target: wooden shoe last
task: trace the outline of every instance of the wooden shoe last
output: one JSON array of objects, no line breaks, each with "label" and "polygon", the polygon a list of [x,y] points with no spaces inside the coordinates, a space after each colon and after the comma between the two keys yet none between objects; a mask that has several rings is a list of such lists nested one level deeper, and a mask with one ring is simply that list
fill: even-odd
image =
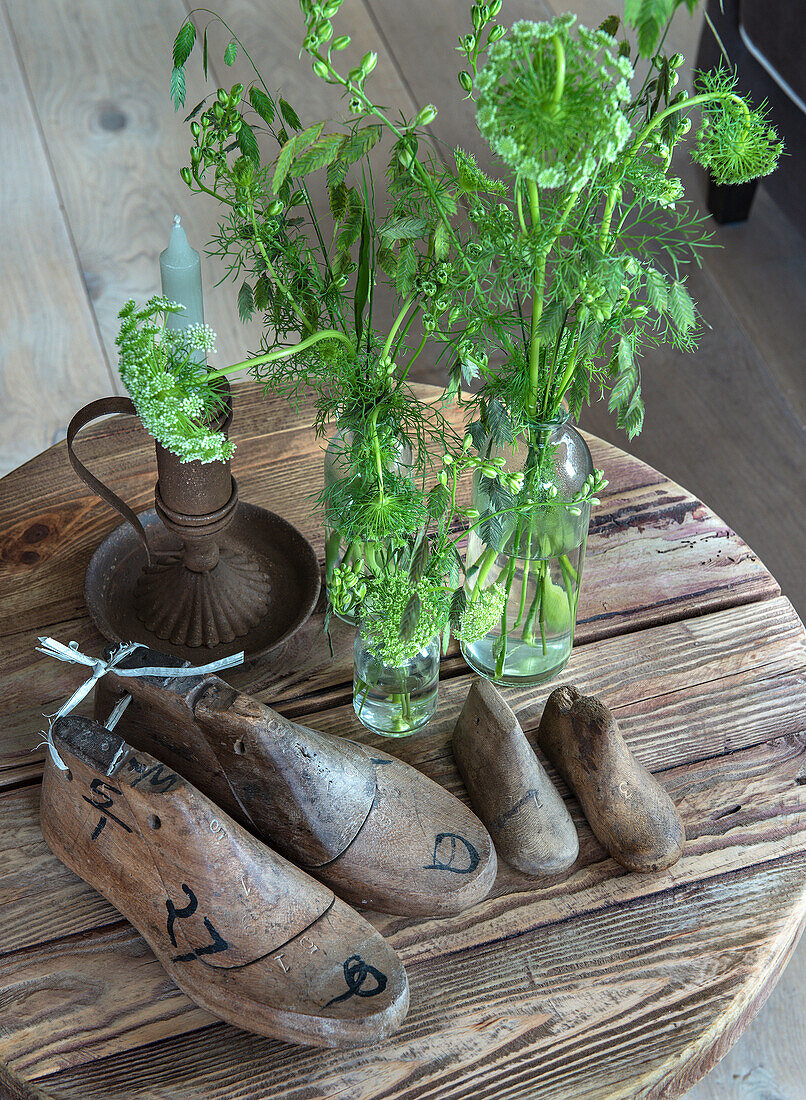
[{"label": "wooden shoe last", "polygon": [[[96,688],[96,716],[103,721],[123,693],[134,697],[118,727],[129,743],[153,753],[201,789],[236,820],[351,903],[395,914],[438,916],[459,912],[485,897],[494,882],[498,863],[490,835],[475,815],[447,790],[388,753],[307,728],[287,719],[250,696],[234,691],[218,677],[164,679],[119,677],[112,670]],[[137,650],[128,660],[143,667],[182,663],[148,650]]]},{"label": "wooden shoe last", "polygon": [[58,720],[51,731],[55,748],[68,770],[61,770],[48,755],[43,779],[41,821],[44,838],[57,857],[102,894],[136,927],[178,986],[197,1004],[238,1027],[295,1043],[333,1047],[375,1042],[391,1033],[406,1018],[409,996],[406,974],[396,954],[371,925],[329,890],[254,838],[173,770],[88,719],[69,717]]},{"label": "wooden shoe last", "polygon": [[685,843],[684,829],[673,802],[663,787],[629,750],[610,711],[598,698],[584,696],[570,685],[553,690],[547,701],[537,735],[538,744],[576,795],[594,833],[613,858],[630,870],[644,872],[665,869],[679,860]]},{"label": "wooden shoe last", "polygon": [[566,871],[576,860],[579,848],[576,829],[563,801],[531,747],[514,713],[493,685],[489,681],[477,679],[473,682],[453,733],[452,746],[455,759],[475,809],[491,833],[498,855],[509,864],[530,876],[553,875]]}]

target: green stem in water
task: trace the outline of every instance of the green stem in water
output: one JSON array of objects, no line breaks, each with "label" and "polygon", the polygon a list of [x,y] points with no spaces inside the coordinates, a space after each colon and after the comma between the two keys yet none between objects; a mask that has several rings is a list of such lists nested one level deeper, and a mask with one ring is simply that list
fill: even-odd
[{"label": "green stem in water", "polygon": [[[547,254],[544,249],[540,257],[534,283],[530,332],[529,363],[529,385],[527,402],[528,410],[533,417],[536,411],[538,400],[539,374],[540,365],[539,356],[540,343],[537,330],[543,310],[545,277]],[[533,227],[539,225],[540,220],[539,197],[536,181],[529,179],[527,183],[531,220]]]},{"label": "green stem in water", "polygon": [[489,572],[497,557],[497,551],[492,547],[488,547],[484,553],[477,573],[476,582],[470,596],[470,604],[474,602],[483,588],[483,585]]}]

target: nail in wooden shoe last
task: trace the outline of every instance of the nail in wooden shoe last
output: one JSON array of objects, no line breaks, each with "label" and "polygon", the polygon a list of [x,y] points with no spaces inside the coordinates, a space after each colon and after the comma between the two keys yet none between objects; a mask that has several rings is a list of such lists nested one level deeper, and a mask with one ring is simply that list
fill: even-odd
[{"label": "nail in wooden shoe last", "polygon": [[374,1042],[390,1034],[405,1019],[409,997],[407,978],[400,960],[377,931],[328,889],[258,841],[196,789],[151,755],[131,749],[120,737],[86,718],[66,717],[55,722],[52,733],[55,749],[68,770],[61,770],[49,755],[46,760],[41,801],[41,826],[48,845],[63,862],[107,898],[136,927],[178,986],[197,1004],[238,1027],[299,1044],[332,1047]]},{"label": "nail in wooden shoe last", "polygon": [[489,829],[499,856],[525,874],[535,876],[560,874],[575,862],[579,850],[576,829],[563,801],[528,742],[515,715],[491,682],[477,679],[472,684],[453,734],[453,754],[474,808]]},{"label": "nail in wooden shoe last", "polygon": [[613,858],[630,870],[644,872],[665,869],[679,860],[685,843],[684,829],[673,802],[663,787],[629,750],[610,711],[598,698],[584,696],[570,685],[553,690],[547,701],[537,735],[538,744],[576,795],[594,833]]},{"label": "nail in wooden shoe last", "polygon": [[[153,753],[194,784],[243,825],[351,903],[390,913],[435,916],[457,913],[485,897],[494,881],[498,864],[490,836],[478,818],[454,796],[410,766],[381,751],[297,725],[250,696],[235,691],[216,676],[185,679],[121,678],[112,671],[96,687],[96,716],[104,720],[120,696],[129,692],[134,697],[117,728],[130,744]],[[174,664],[173,659],[142,648],[126,660],[142,667]]]}]

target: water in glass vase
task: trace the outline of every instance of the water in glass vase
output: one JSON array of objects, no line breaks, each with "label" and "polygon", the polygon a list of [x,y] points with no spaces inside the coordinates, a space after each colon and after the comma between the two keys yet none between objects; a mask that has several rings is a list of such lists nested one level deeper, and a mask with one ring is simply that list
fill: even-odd
[{"label": "water in glass vase", "polygon": [[371,642],[363,638],[358,630],[354,647],[354,681],[353,704],[356,715],[367,728],[386,736],[405,736],[425,726],[434,714],[437,706],[440,647],[440,638],[435,638],[427,647],[399,666],[387,666],[378,656]]},{"label": "water in glass vase", "polygon": [[483,676],[500,684],[541,683],[557,675],[567,662],[572,649],[591,505],[584,489],[593,479],[593,464],[586,443],[564,416],[554,421],[531,423],[523,438],[506,448],[487,443],[483,457],[505,463],[506,472],[519,475],[521,487],[517,492],[504,492],[494,478],[478,473],[474,476],[473,503],[482,518],[469,535],[466,563],[466,598],[471,605],[482,589],[497,583],[506,591],[506,603],[499,624],[479,641],[461,644],[466,663]]},{"label": "water in glass vase", "polygon": [[[479,581],[483,585],[501,582],[509,594],[500,624],[477,642],[462,645],[462,653],[468,664],[481,675],[502,684],[539,683],[550,679],[559,673],[569,659],[573,643],[575,618],[585,547],[585,535],[576,547],[564,547],[562,554],[548,557],[515,557],[505,553],[493,553],[487,574]],[[467,558],[470,563],[480,560],[480,571],[490,557],[490,549],[472,536]]]}]

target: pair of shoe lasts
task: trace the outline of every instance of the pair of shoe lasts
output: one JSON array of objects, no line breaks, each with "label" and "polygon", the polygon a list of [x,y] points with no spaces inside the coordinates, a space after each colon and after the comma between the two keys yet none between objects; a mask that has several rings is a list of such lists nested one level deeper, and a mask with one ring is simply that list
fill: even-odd
[{"label": "pair of shoe lasts", "polygon": [[[536,742],[578,799],[595,835],[614,859],[631,871],[646,872],[668,868],[680,858],[685,840],[684,829],[671,798],[654,777],[630,752],[610,711],[599,699],[582,695],[574,688],[566,685],[550,693],[537,733]],[[512,710],[491,683],[477,679],[472,685],[453,734],[453,753],[474,807],[488,828],[500,858],[529,876],[551,876],[567,871],[579,856],[578,836],[568,810],[530,745]]]},{"label": "pair of shoe lasts", "polygon": [[[496,855],[489,834],[477,817],[445,789],[386,753],[298,726],[214,676],[163,679],[118,677],[113,670],[96,686],[96,720],[61,717],[52,728],[53,746],[66,770],[46,756],[40,820],[48,846],[68,866],[102,894],[138,929],[175,982],[193,1001],[235,1026],[304,1045],[345,1046],[378,1041],[405,1019],[409,998],[407,975],[393,948],[347,902],[397,914],[438,916],[458,912],[487,896],[496,876]],[[126,661],[129,667],[177,666],[185,663],[141,648]],[[114,732],[100,725],[126,692],[133,698]]]}]

